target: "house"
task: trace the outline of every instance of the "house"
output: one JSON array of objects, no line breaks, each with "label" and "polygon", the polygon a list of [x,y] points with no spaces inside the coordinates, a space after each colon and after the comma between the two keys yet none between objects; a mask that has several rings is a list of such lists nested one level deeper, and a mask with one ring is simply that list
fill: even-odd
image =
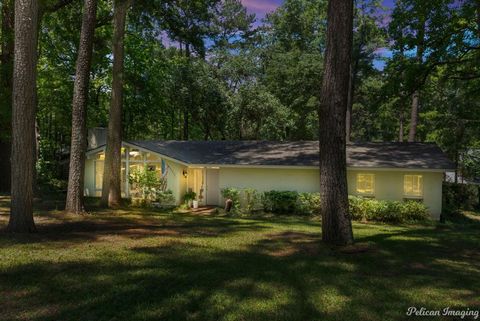
[{"label": "house", "polygon": [[[177,202],[180,203],[185,193],[190,190],[195,191],[202,205],[222,205],[220,190],[227,187],[244,188],[253,188],[260,192],[274,190],[292,190],[300,192],[319,192],[319,145],[317,141],[276,142],[266,141],[124,141],[122,149],[122,193],[124,197],[130,197],[129,176],[133,169],[146,168],[166,177],[168,189],[172,190]],[[349,194],[359,196],[384,200],[417,200],[425,203],[435,219],[439,218],[442,208],[442,184],[445,172],[455,167],[436,144],[424,143],[352,143],[347,145],[347,174]],[[102,185],[104,154],[105,145],[101,145],[88,151],[85,172],[85,196],[100,196]]]}]

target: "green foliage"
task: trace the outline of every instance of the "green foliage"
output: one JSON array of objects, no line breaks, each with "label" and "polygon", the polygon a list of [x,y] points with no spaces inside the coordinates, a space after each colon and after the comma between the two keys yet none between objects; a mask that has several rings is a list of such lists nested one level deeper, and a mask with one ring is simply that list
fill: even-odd
[{"label": "green foliage", "polygon": [[135,169],[130,172],[129,177],[129,183],[130,185],[132,198],[140,198],[149,202],[153,202],[154,201],[159,202],[160,199],[165,199],[165,193],[169,193],[164,190],[166,185],[165,178],[158,178],[155,171],[150,171],[146,166],[142,169]]},{"label": "green foliage", "polygon": [[271,191],[263,193],[262,198],[263,207],[266,212],[282,215],[306,215],[319,214],[320,197],[318,193],[299,193],[295,191]]},{"label": "green foliage", "polygon": [[388,201],[349,196],[349,211],[350,215],[353,220],[370,221],[375,221],[395,223],[402,223],[428,220],[430,216],[428,209],[423,203],[414,201],[398,202],[400,201]]},{"label": "green foliage", "polygon": [[302,213],[309,215],[320,215],[320,193],[301,193],[300,192],[298,201],[299,203],[299,212]]},{"label": "green foliage", "polygon": [[240,201],[241,191],[235,188],[232,188],[229,187],[221,189],[221,193],[222,197],[226,200],[228,199],[232,200],[233,204],[232,205],[232,210],[237,211],[240,209],[240,205],[241,205]]},{"label": "green foliage", "polygon": [[185,204],[189,204],[191,201],[196,200],[197,194],[193,191],[189,191],[184,194],[183,199],[185,203]]},{"label": "green foliage", "polygon": [[156,201],[160,206],[161,207],[174,207],[176,204],[176,200],[172,190],[167,190],[165,191],[157,191],[156,196]]},{"label": "green foliage", "polygon": [[456,212],[460,210],[465,210],[469,211],[477,209],[480,209],[480,186],[477,185],[467,184],[443,183],[443,209],[445,213],[452,213]]},{"label": "green foliage", "polygon": [[246,213],[251,213],[259,209],[261,205],[261,195],[254,189],[248,188],[242,190],[244,204],[244,208]]}]

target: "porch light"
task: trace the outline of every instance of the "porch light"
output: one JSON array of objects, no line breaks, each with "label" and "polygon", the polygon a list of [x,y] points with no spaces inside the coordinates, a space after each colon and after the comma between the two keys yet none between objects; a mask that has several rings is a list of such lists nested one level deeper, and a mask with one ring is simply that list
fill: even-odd
[{"label": "porch light", "polygon": [[183,171],[183,175],[186,179],[188,175],[188,172],[185,168]]}]

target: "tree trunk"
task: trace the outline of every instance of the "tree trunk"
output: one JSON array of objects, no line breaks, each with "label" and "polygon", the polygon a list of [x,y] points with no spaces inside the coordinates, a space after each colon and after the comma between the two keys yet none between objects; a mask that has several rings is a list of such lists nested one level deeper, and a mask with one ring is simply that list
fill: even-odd
[{"label": "tree trunk", "polygon": [[1,44],[0,67],[0,147],[2,151],[0,158],[0,177],[3,177],[0,181],[0,192],[9,192],[11,188],[11,174],[10,170],[11,166],[10,160],[11,154],[11,134],[12,106],[12,80],[13,70],[14,48],[14,0],[4,0],[2,6]]},{"label": "tree trunk", "polygon": [[351,70],[349,75],[348,96],[347,106],[346,117],[346,141],[349,142],[351,141],[352,118],[353,103],[354,87],[354,83],[353,68],[351,65],[350,68]]},{"label": "tree trunk", "polygon": [[[416,141],[418,122],[419,107],[420,99],[420,91],[417,87],[412,94],[411,115],[409,134],[408,138],[408,142],[414,142]],[[417,40],[417,51],[416,56],[417,62],[420,66],[423,62],[424,45],[425,29],[425,21],[423,21],[418,31]]]},{"label": "tree trunk", "polygon": [[348,197],[346,171],[346,113],[348,100],[349,80],[352,50],[353,16],[353,0],[329,0],[328,7],[327,44],[325,56],[321,101],[319,112],[320,122],[319,138],[320,148],[320,184],[322,223],[322,239],[326,242],[331,244],[344,245],[353,243],[353,233],[348,208]]},{"label": "tree trunk", "polygon": [[403,112],[400,113],[399,122],[399,133],[398,140],[399,142],[403,142],[404,138],[404,117]]},{"label": "tree trunk", "polygon": [[412,95],[411,113],[410,126],[408,140],[408,142],[415,142],[417,133],[418,120],[419,100],[419,90],[415,90],[415,91]]},{"label": "tree trunk", "polygon": [[15,0],[15,39],[13,79],[12,139],[11,198],[11,211],[8,231],[24,233],[36,231],[33,216],[33,193],[35,136],[36,90],[37,39],[38,17],[38,2],[34,0]]},{"label": "tree trunk", "polygon": [[87,135],[86,124],[86,114],[92,55],[93,42],[96,20],[97,0],[85,0],[84,5],[84,9],[78,54],[76,65],[76,73],[72,105],[72,128],[70,158],[69,175],[67,197],[65,211],[78,214],[85,211],[83,199],[84,179],[85,159]]},{"label": "tree trunk", "polygon": [[102,191],[102,203],[104,206],[115,207],[120,205],[121,201],[121,154],[122,132],[122,119],[124,59],[124,43],[126,16],[130,2],[129,0],[114,0],[114,24],[113,47],[113,71],[112,96],[110,108],[105,161]]}]

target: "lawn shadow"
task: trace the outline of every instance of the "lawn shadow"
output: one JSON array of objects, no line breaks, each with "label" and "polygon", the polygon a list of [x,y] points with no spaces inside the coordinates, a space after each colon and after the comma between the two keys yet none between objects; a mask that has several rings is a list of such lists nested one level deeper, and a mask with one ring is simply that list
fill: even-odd
[{"label": "lawn shadow", "polygon": [[[473,249],[478,243],[478,236],[466,235],[459,240],[460,234],[456,229],[439,234],[436,229],[419,227],[360,237],[359,241],[376,243],[379,250],[358,254],[346,254],[321,243],[319,235],[305,232],[269,232],[243,249],[219,250],[211,246],[182,242],[180,237],[159,245],[138,246],[127,250],[122,258],[107,256],[92,262],[76,261],[63,263],[39,262],[14,267],[0,274],[3,295],[8,295],[6,305],[11,313],[5,320],[13,320],[18,308],[29,306],[29,320],[196,320],[401,320],[409,306],[426,305],[433,309],[451,301],[442,294],[449,293],[457,301],[474,306],[478,303],[479,268],[476,252],[469,258],[452,250]],[[440,296],[431,291],[431,287],[443,290]],[[241,231],[253,227],[240,225],[236,230]],[[465,268],[465,264],[473,264],[470,270]]]}]

